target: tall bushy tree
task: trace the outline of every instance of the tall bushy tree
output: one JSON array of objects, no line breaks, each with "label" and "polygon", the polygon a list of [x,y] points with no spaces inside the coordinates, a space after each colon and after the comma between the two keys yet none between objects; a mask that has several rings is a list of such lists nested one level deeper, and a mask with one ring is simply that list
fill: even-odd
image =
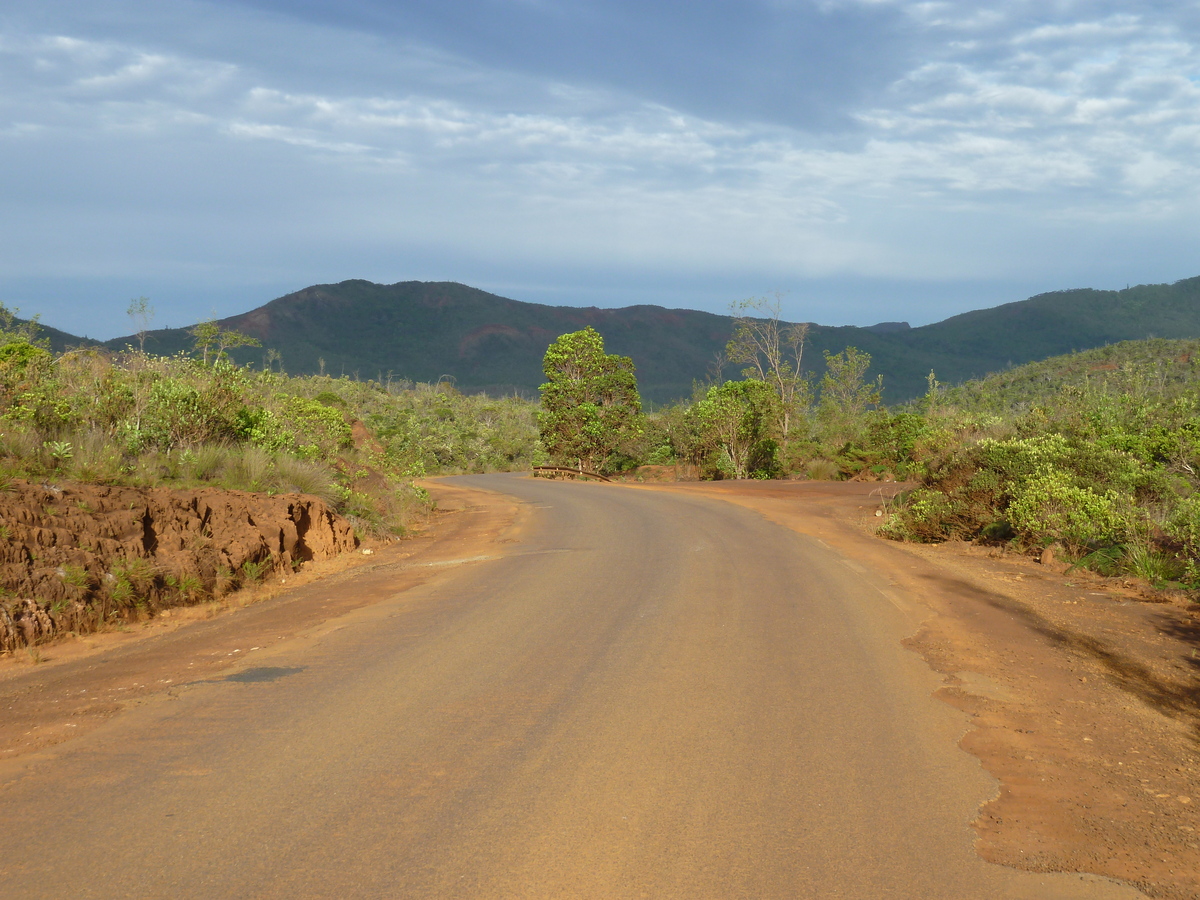
[{"label": "tall bushy tree", "polygon": [[866,410],[881,404],[883,381],[882,374],[869,382],[866,377],[871,361],[870,354],[848,346],[844,351],[835,355],[825,351],[826,372],[821,381],[820,415],[827,425],[835,430],[854,430]]},{"label": "tall bushy tree", "polygon": [[773,387],[764,381],[748,379],[711,386],[703,399],[694,404],[690,413],[698,440],[698,454],[716,471],[728,477],[744,478],[750,475],[769,477],[775,472],[778,445],[776,439],[781,401]]},{"label": "tall bushy tree", "polygon": [[633,364],[631,358],[605,353],[602,336],[590,326],[580,331],[562,335],[548,347],[542,364],[547,381],[541,388],[542,409],[538,415],[542,443],[553,460],[564,463],[603,471],[616,449],[640,432],[641,406]]}]

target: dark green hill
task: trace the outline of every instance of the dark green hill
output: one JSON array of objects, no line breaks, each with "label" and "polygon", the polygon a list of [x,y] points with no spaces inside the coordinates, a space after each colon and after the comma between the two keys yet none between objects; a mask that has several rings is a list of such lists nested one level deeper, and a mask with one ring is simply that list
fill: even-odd
[{"label": "dark green hill", "polygon": [[849,343],[872,354],[874,371],[885,374],[885,401],[894,404],[922,394],[926,386],[925,378],[932,368],[942,383],[955,384],[1029,362],[1124,341],[1155,337],[1200,338],[1200,277],[1169,284],[1136,286],[1121,291],[1075,290],[1053,292],[993,308],[973,311],[934,324],[906,330],[893,324],[868,328],[816,328],[813,334],[813,365],[818,365],[821,349],[837,352]]},{"label": "dark green hill", "polygon": [[[558,335],[591,325],[604,335],[608,351],[633,357],[644,397],[657,404],[689,396],[693,379],[702,379],[729,336],[733,322],[727,316],[649,306],[608,309],[546,306],[507,299],[456,283],[412,282],[381,285],[355,279],[334,285],[317,285],[277,299],[253,311],[223,320],[222,326],[250,334],[281,353],[284,367],[294,374],[317,372],[323,359],[326,373],[430,381],[449,375],[462,390],[534,394],[542,379],[540,365],[546,346]],[[823,351],[838,352],[850,344],[873,355],[873,370],[885,374],[885,400],[894,404],[924,393],[926,376],[932,368],[943,383],[956,383],[1038,359],[1116,342],[1162,336],[1200,339],[1200,277],[1165,285],[1143,285],[1120,291],[1073,290],[1049,293],[991,309],[978,310],[915,329],[893,322],[867,328],[813,326],[805,366],[820,373]],[[168,353],[189,348],[192,340],[184,328],[149,333],[146,351]],[[239,361],[262,360],[263,351],[238,351]],[[120,337],[107,345],[118,349],[133,339]]]},{"label": "dark green hill", "polygon": [[[358,280],[315,286],[275,300],[251,312],[222,320],[221,325],[259,338],[265,347],[280,350],[284,367],[293,374],[318,372],[323,360],[325,373],[375,379],[395,378],[431,382],[450,375],[461,390],[534,394],[542,381],[541,360],[549,343],[561,334],[592,325],[605,336],[607,351],[634,357],[644,395],[658,403],[691,395],[693,377],[702,377],[714,354],[725,346],[731,329],[730,318],[702,312],[643,306],[615,309],[552,307],[512,300],[456,283],[404,282],[387,286]],[[147,352],[168,353],[190,348],[193,340],[184,328],[150,332],[145,343]],[[236,352],[240,361],[262,359],[262,349]],[[132,339],[120,338],[108,343],[121,348]]]},{"label": "dark green hill", "polygon": [[79,337],[43,324],[39,321],[35,321],[14,316],[11,324],[17,328],[33,325],[33,332],[36,340],[48,342],[50,349],[56,353],[61,353],[81,347],[95,347],[102,346],[100,342],[86,337]]}]

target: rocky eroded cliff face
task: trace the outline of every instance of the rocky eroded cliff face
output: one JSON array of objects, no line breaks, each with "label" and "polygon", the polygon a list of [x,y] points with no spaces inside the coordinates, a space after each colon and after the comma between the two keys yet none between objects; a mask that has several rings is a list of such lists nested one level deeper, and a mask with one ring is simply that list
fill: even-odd
[{"label": "rocky eroded cliff face", "polygon": [[17,480],[0,493],[0,652],[34,644],[61,632],[86,632],[113,620],[219,596],[275,571],[290,571],[307,561],[323,559],[354,549],[359,544],[349,523],[317,498],[299,494],[271,496],[212,488],[193,490],[148,489],[67,484],[34,484]]}]

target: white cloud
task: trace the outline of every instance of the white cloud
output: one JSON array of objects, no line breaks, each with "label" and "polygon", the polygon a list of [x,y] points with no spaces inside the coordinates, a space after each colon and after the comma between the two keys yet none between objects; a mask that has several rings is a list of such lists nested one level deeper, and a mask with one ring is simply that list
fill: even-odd
[{"label": "white cloud", "polygon": [[[826,7],[902,10],[918,36],[907,72],[844,113],[855,127],[838,134],[704,116],[598,82],[538,79],[410,43],[383,48],[375,38],[315,30],[309,44],[331,46],[328,71],[345,61],[346,78],[313,78],[272,58],[201,52],[165,37],[99,36],[85,30],[0,34],[0,146],[42,173],[41,182],[0,174],[9,209],[0,215],[0,237],[19,233],[29,266],[50,267],[65,248],[52,223],[75,205],[88,205],[90,228],[107,213],[129,231],[79,238],[73,264],[149,266],[146,246],[159,247],[156,265],[237,267],[256,253],[286,270],[289,258],[359,260],[405,247],[476,259],[640,267],[679,271],[757,270],[811,277],[848,272],[898,278],[959,276],[973,268],[993,273],[1027,262],[1027,234],[1053,226],[1073,240],[1092,226],[1161,229],[1196,213],[1200,170],[1200,65],[1192,39],[1166,16],[1094,13],[1091,4],[1014,2],[994,6],[849,0]],[[389,53],[402,60],[382,78],[371,68]],[[237,225],[215,227],[221,207]]]}]

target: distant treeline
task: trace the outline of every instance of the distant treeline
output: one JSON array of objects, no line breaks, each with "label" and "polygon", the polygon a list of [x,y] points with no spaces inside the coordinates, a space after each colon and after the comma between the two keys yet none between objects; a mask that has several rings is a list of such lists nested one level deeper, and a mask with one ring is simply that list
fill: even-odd
[{"label": "distant treeline", "polygon": [[1064,559],[1107,573],[1130,572],[1162,587],[1200,588],[1200,341],[1141,340],[1055,358],[947,389],[929,372],[924,397],[890,410],[881,403],[881,380],[870,377],[871,356],[853,347],[823,355],[824,373],[818,382],[802,369],[807,330],[780,322],[777,307],[758,305],[740,318],[727,348],[728,360],[743,367],[741,379],[697,384],[692,400],[641,415],[631,359],[604,353],[600,336],[591,330],[563,336],[548,350],[541,422],[542,441],[554,461],[618,473],[649,464],[682,466],[700,478],[842,478],[915,482],[918,486],[898,496],[880,530],[891,538],[920,541],[969,540],[1002,544],[1027,553],[1056,545]]}]

